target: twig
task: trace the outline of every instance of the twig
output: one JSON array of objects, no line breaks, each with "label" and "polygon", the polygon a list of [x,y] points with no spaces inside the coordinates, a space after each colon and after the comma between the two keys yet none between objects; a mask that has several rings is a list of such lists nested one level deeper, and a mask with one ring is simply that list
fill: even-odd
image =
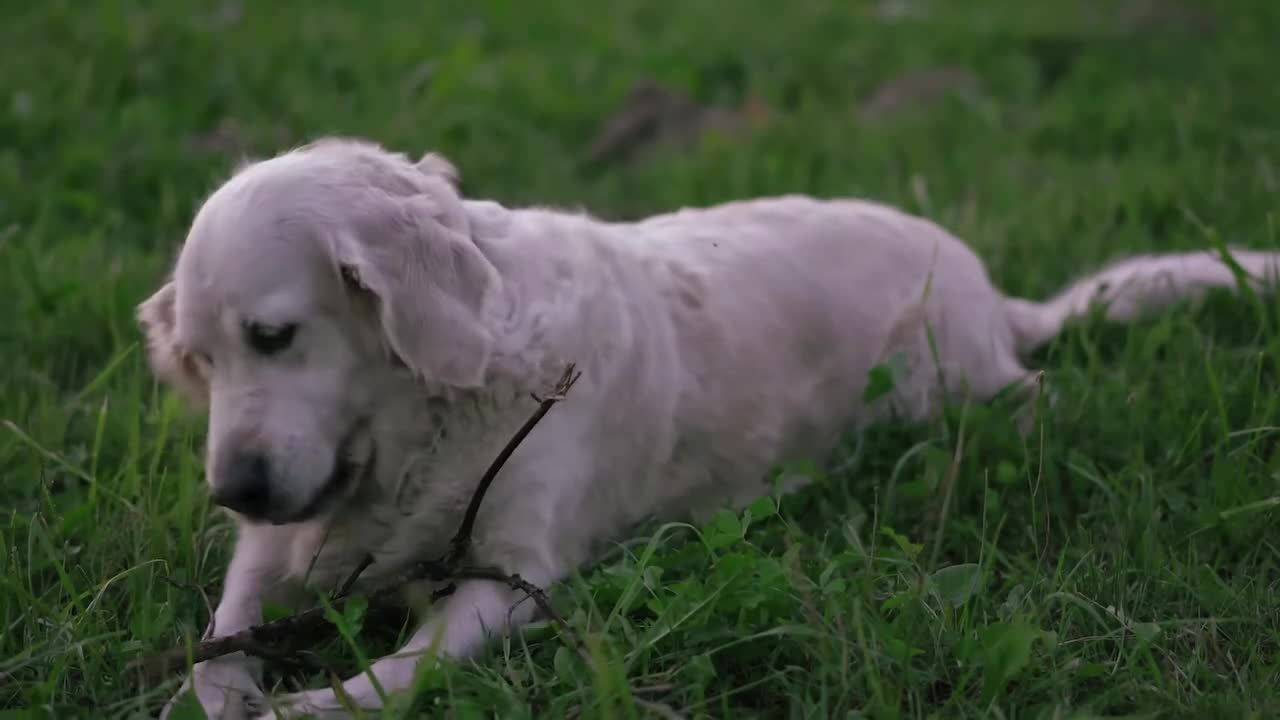
[{"label": "twig", "polygon": [[375,561],[371,554],[366,554],[348,576],[344,582],[339,586],[335,590],[330,599],[334,600],[344,597],[349,594],[361,574]]},{"label": "twig", "polygon": [[452,576],[457,579],[480,579],[502,582],[512,589],[523,593],[534,602],[538,609],[554,623],[566,639],[574,645],[575,649],[586,662],[591,663],[591,658],[585,644],[569,624],[552,606],[545,590],[524,579],[519,574],[508,574],[489,568],[477,567],[473,568],[460,568],[453,571]]},{"label": "twig", "polygon": [[575,372],[575,365],[570,363],[567,367],[549,395],[542,397],[533,396],[539,402],[539,406],[531,416],[509,441],[485,472],[472,496],[462,522],[451,542],[451,550],[444,561],[446,565],[453,565],[460,561],[470,549],[471,536],[478,512],[490,485],[508,459],[520,444],[557,401],[562,400],[580,377],[580,373]]},{"label": "twig", "polygon": [[[538,399],[539,407],[506,445],[482,477],[473,494],[468,509],[444,559],[417,563],[410,570],[370,593],[368,597],[368,611],[375,612],[401,605],[397,601],[405,584],[421,580],[442,581],[477,579],[497,581],[526,594],[575,646],[581,656],[589,660],[585,645],[564,619],[552,607],[544,590],[514,574],[507,574],[495,568],[459,567],[456,562],[469,551],[472,530],[484,495],[507,459],[555,403],[563,399],[580,376],[571,363],[549,395]],[[322,605],[229,635],[200,641],[189,648],[180,647],[135,660],[129,664],[129,670],[153,678],[175,673],[188,666],[237,652],[272,660],[298,662],[299,651],[332,636],[333,630]],[[351,591],[358,577],[374,560],[367,554],[331,596],[329,606],[340,612],[349,600]],[[432,593],[433,602],[451,593],[454,587],[450,585]]]},{"label": "twig", "polygon": [[[292,659],[299,649],[316,643],[331,634],[324,607],[313,608],[228,635],[196,643],[190,649],[190,662],[194,664],[237,652],[277,661]],[[524,592],[561,631],[583,657],[587,657],[585,645],[572,628],[553,608],[545,591],[516,574],[508,574],[494,568],[480,567],[451,568],[435,560],[417,563],[412,569],[370,594],[367,605],[372,610],[387,609],[397,604],[395,599],[406,584],[421,580],[488,580],[503,583],[514,590]],[[178,647],[134,663],[130,669],[141,671],[146,677],[158,677],[178,671],[187,666],[188,654],[186,647]],[[334,599],[330,605],[340,613],[349,599],[349,594]]]},{"label": "twig", "polygon": [[[331,634],[324,607],[318,606],[234,633],[193,644],[190,650],[190,663],[195,664],[236,652],[241,652],[266,659],[277,660],[290,655],[300,648],[315,644]],[[147,677],[158,677],[178,671],[187,666],[188,654],[186,647],[179,647],[146,658],[131,664],[131,670],[139,670]],[[369,606],[388,606],[406,582],[429,577],[427,573],[443,573],[446,569],[431,563],[420,563],[413,571],[372,593],[369,598]],[[331,606],[340,612],[349,600],[349,594],[332,599]]]}]

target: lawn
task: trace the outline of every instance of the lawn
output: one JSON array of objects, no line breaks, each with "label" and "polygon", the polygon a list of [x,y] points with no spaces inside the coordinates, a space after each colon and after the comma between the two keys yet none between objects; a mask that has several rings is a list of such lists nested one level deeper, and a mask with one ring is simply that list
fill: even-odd
[{"label": "lawn", "polygon": [[[972,243],[1007,293],[1041,299],[1074,276],[1125,253],[1230,243],[1278,249],[1280,2],[1174,0],[789,2],[481,2],[237,2],[52,1],[7,5],[0,33],[0,295],[7,307],[0,338],[0,717],[116,717],[155,713],[179,680],[141,686],[122,670],[128,661],[203,631],[208,612],[197,586],[216,599],[233,529],[207,502],[201,470],[202,419],[154,384],[142,361],[133,310],[167,270],[195,206],[244,154],[270,154],[326,132],[366,136],[410,153],[438,149],[460,165],[467,193],[505,202],[576,206],[614,219],[752,195],[789,192],[875,197],[930,217]],[[1034,358],[1060,399],[1024,438],[1000,407],[960,406],[927,427],[881,427],[849,441],[811,489],[706,524],[641,527],[635,541],[553,591],[553,602],[598,652],[589,670],[547,623],[423,679],[415,709],[423,717],[639,717],[660,706],[684,717],[1124,717],[1257,718],[1280,717],[1280,392],[1280,301],[1220,293],[1125,329],[1082,321]],[[601,154],[600,128],[635,118],[627,94],[642,80],[691,98],[653,143],[624,139],[631,155]],[[361,635],[365,655],[390,650],[396,631]],[[336,640],[324,651],[350,673],[358,655]]]}]

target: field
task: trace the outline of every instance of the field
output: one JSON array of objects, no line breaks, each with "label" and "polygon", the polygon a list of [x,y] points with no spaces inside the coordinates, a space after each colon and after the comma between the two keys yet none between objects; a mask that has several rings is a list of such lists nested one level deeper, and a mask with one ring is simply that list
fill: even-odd
[{"label": "field", "polygon": [[[326,133],[363,135],[412,154],[435,148],[459,164],[468,195],[583,208],[610,219],[766,193],[869,196],[929,216],[973,244],[1007,293],[1042,299],[1076,275],[1126,253],[1232,244],[1278,249],[1280,3],[1176,0],[816,2],[540,3],[282,2],[48,2],[8,5],[0,35],[0,296],[7,308],[0,336],[0,718],[153,715],[179,682],[135,684],[124,664],[204,630],[208,612],[197,586],[216,600],[233,528],[207,501],[201,467],[202,418],[155,384],[143,364],[133,310],[165,273],[195,207],[242,155],[266,155]],[[1257,718],[1280,717],[1280,392],[1280,301],[1222,292],[1126,328],[1082,321],[1032,359],[1060,397],[1024,438],[1001,407],[959,406],[929,427],[881,427],[855,438],[832,464],[815,463],[816,487],[701,526],[647,526],[598,566],[551,590],[554,603],[598,653],[594,670],[581,663],[548,623],[423,679],[413,714],[458,717],[641,717],[658,710],[685,717],[1118,717]],[[361,653],[336,640],[324,652],[347,672],[393,645],[395,631],[360,635]],[[649,134],[619,130],[649,114],[667,119]],[[326,680],[272,673],[281,686]]]}]

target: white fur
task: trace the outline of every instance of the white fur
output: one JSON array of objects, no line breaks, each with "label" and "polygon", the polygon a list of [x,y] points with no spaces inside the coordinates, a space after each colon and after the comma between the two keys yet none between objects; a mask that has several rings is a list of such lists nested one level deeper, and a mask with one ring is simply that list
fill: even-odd
[{"label": "white fur", "polygon": [[[481,472],[534,407],[529,393],[546,391],[569,361],[582,371],[581,381],[516,451],[488,494],[477,524],[473,560],[549,586],[643,519],[701,516],[723,506],[740,506],[768,491],[767,469],[790,460],[822,459],[840,434],[895,414],[911,421],[931,418],[946,398],[983,400],[1033,377],[1019,359],[1101,298],[1115,321],[1236,280],[1213,253],[1137,258],[1087,278],[1047,304],[1006,298],[991,285],[982,263],[967,247],[935,224],[876,203],[791,196],[683,210],[634,223],[612,223],[549,209],[511,209],[458,196],[453,165],[433,154],[416,163],[361,141],[329,139],[241,169],[200,208],[170,281],[139,308],[156,374],[210,404],[207,480],[216,492],[228,476],[228,457],[249,447],[269,458],[272,511],[286,518],[312,501],[342,453],[371,474],[313,517],[278,525],[243,520],[212,631],[225,635],[259,622],[261,602],[301,584],[331,589],[366,552],[377,559],[363,579],[374,584],[415,561],[442,555]],[[434,611],[400,654],[378,660],[371,668],[388,692],[408,687],[421,653],[439,639],[444,655],[461,658],[479,649],[491,634],[529,620],[533,605],[493,582],[466,582]],[[234,656],[200,664],[188,681],[211,716],[265,708],[255,663]],[[246,345],[243,323],[299,324],[291,347],[265,358]],[[870,369],[901,352],[906,372],[891,394],[868,404],[861,400]],[[331,689],[273,699],[288,709],[345,717]],[[1276,273],[1276,254],[1241,251],[1234,256],[1256,280]],[[345,692],[366,708],[382,704],[366,675],[347,680]],[[931,330],[941,368],[933,364]]]}]

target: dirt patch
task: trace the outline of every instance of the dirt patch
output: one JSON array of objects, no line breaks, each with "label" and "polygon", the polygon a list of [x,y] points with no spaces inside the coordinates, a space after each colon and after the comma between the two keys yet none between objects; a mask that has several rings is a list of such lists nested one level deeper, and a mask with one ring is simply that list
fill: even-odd
[{"label": "dirt patch", "polygon": [[858,114],[865,118],[876,119],[911,111],[925,109],[948,97],[957,96],[976,99],[982,95],[982,85],[980,79],[971,70],[958,66],[937,66],[909,71],[883,83],[870,92],[858,106]]},{"label": "dirt patch", "polygon": [[739,107],[702,106],[685,91],[661,85],[651,80],[643,80],[635,85],[618,108],[605,119],[587,151],[587,164],[595,167],[614,164],[632,164],[643,161],[661,147],[691,148],[709,134],[737,136],[753,123],[767,118],[768,112],[758,98],[750,97]]},{"label": "dirt patch", "polygon": [[1179,32],[1201,34],[1212,32],[1216,24],[1214,14],[1203,5],[1185,0],[1130,0],[1121,4],[1114,20],[1122,29],[1138,32]]}]

